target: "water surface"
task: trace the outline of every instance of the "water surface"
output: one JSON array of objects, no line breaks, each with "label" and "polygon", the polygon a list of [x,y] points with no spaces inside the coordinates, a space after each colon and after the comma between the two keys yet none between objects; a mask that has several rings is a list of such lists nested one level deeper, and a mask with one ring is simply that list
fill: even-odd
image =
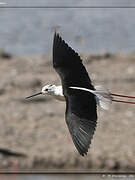
[{"label": "water surface", "polygon": [[[43,8],[11,8],[4,9],[0,8],[0,48],[3,48],[10,52],[14,54],[41,54],[50,53],[52,50],[52,44],[54,29],[58,29],[61,33],[62,36],[76,51],[89,53],[92,52],[101,52],[105,51],[116,52],[122,52],[120,51],[129,52],[135,50],[135,9],[127,8],[88,8],[90,9],[82,8],[67,8],[63,9],[49,8],[51,9]],[[131,6],[135,5],[135,2],[130,0],[113,0],[107,1],[103,0],[101,5],[101,1],[97,0],[93,1],[84,0],[80,1],[72,0],[68,1],[64,0],[63,1],[35,0],[25,0],[21,1],[15,0],[5,0],[9,6],[34,6],[32,7],[41,6],[89,6],[115,6],[119,5],[126,6]]]}]

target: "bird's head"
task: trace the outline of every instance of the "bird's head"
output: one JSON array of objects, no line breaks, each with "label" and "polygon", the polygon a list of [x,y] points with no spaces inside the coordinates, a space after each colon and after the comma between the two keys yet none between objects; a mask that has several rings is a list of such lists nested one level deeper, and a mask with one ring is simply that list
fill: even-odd
[{"label": "bird's head", "polygon": [[54,91],[56,86],[54,85],[48,84],[50,85],[46,85],[42,88],[41,92],[43,95],[46,94],[52,94]]},{"label": "bird's head", "polygon": [[39,95],[43,94],[44,95],[48,94],[49,95],[54,94],[55,88],[57,86],[53,85],[49,84],[50,85],[45,85],[41,90],[40,92],[27,97],[26,98],[26,99]]}]

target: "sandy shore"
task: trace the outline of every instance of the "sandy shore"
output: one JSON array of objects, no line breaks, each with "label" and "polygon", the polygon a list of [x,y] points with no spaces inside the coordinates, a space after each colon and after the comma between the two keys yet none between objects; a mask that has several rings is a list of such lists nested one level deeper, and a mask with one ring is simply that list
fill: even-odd
[{"label": "sandy shore", "polygon": [[[20,170],[61,171],[94,171],[98,172],[109,171],[135,171],[135,120],[134,116],[135,112],[135,106],[133,105],[114,103],[109,111],[104,111],[98,108],[98,122],[96,131],[92,143],[91,147],[87,156],[81,157],[76,150],[70,136],[64,119],[65,107],[65,103],[54,100],[50,97],[42,97],[33,98],[33,100],[26,101],[25,97],[34,93],[39,92],[42,86],[49,83],[60,84],[60,80],[59,77],[52,66],[51,55],[43,55],[39,56],[9,57],[0,56],[0,128],[0,148],[9,149],[16,152],[23,153],[28,157],[16,157],[0,155],[0,171],[11,170],[11,171]],[[99,55],[81,55],[94,85],[101,84],[113,92],[116,93],[135,95],[135,53],[124,55],[125,54],[112,55],[108,53],[106,53]]]}]

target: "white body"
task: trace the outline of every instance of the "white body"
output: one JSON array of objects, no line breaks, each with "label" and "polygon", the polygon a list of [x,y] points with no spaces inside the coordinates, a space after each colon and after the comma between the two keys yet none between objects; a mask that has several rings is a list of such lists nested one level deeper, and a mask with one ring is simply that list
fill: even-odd
[{"label": "white body", "polygon": [[[112,104],[112,99],[113,99],[109,91],[103,87],[101,86],[95,86],[95,90],[87,89],[88,88],[76,87],[68,87],[74,89],[78,90],[77,89],[90,92],[91,93],[95,95],[97,103],[100,107],[106,110],[108,110],[110,106],[111,102]],[[47,94],[52,96],[56,99],[61,101],[65,101],[65,98],[63,94],[63,90],[61,84],[60,86],[52,85],[47,85],[43,87],[41,92],[43,93],[41,94]]]}]

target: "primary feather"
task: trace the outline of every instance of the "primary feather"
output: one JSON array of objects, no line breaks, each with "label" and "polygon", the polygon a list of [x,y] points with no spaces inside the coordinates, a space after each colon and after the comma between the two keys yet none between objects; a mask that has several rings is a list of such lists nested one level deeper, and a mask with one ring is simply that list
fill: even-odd
[{"label": "primary feather", "polygon": [[59,35],[58,33],[55,33],[54,37],[53,46],[53,65],[56,70],[60,76],[62,84],[63,92],[66,102],[66,122],[73,141],[78,151],[81,155],[87,154],[96,126],[97,116],[97,112],[95,95],[88,92],[84,92],[80,90],[77,91],[68,87],[74,86],[78,86],[94,90],[93,86],[86,70],[82,63],[82,61],[79,55],[70,47],[65,42]]}]

